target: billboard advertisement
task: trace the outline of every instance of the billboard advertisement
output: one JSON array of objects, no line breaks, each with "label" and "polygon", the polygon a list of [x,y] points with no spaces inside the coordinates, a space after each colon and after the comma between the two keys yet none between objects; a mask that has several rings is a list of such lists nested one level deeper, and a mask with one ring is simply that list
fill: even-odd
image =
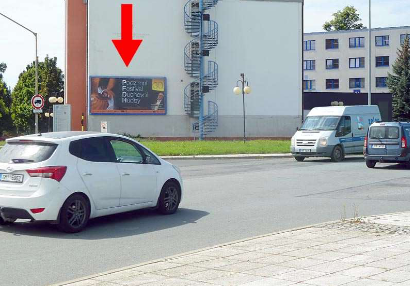
[{"label": "billboard advertisement", "polygon": [[166,77],[104,77],[90,76],[90,89],[89,98],[90,114],[149,114],[166,115]]}]

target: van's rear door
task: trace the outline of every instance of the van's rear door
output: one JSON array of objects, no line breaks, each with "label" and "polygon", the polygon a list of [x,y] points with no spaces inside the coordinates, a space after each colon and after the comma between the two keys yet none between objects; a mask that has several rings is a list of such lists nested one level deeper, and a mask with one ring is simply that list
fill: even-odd
[{"label": "van's rear door", "polygon": [[396,156],[400,156],[402,151],[401,146],[401,128],[398,126],[377,126],[373,126],[370,128],[368,142],[368,155],[379,155]]}]

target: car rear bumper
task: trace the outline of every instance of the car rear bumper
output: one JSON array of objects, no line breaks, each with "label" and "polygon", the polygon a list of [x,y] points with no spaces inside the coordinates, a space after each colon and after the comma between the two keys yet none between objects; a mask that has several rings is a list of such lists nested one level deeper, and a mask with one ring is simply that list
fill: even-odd
[{"label": "car rear bumper", "polygon": [[393,155],[365,155],[365,160],[369,161],[373,161],[389,163],[404,162],[410,161],[410,155],[403,156]]},{"label": "car rear bumper", "polygon": [[0,217],[4,219],[27,219],[34,220],[34,219],[28,211],[23,209],[14,208],[4,207],[0,207]]}]

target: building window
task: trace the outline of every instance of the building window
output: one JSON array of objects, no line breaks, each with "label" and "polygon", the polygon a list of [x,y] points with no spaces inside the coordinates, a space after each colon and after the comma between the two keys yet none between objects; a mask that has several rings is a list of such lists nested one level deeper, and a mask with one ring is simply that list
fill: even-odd
[{"label": "building window", "polygon": [[304,80],[303,83],[304,90],[313,90],[317,89],[315,87],[315,80]]},{"label": "building window", "polygon": [[400,37],[400,44],[403,45],[406,37],[410,38],[410,34],[401,34]]},{"label": "building window", "polygon": [[349,61],[349,68],[364,68],[365,66],[365,58],[363,57],[360,57],[356,58],[350,58]]},{"label": "building window", "polygon": [[382,88],[386,88],[387,86],[387,77],[376,77],[376,87]]},{"label": "building window", "polygon": [[326,69],[339,69],[339,59],[327,59],[326,62]]},{"label": "building window", "polygon": [[386,36],[376,36],[375,39],[375,45],[378,46],[389,46],[389,37],[388,35]]},{"label": "building window", "polygon": [[326,49],[338,49],[338,39],[326,39]]},{"label": "building window", "polygon": [[355,48],[364,47],[365,38],[363,37],[355,37],[353,38],[349,38],[349,47],[351,48]]},{"label": "building window", "polygon": [[303,48],[304,51],[310,51],[315,50],[315,40],[306,40],[308,41],[304,41]]},{"label": "building window", "polygon": [[349,81],[349,88],[364,88],[365,84],[365,79],[363,78],[350,78]]},{"label": "building window", "polygon": [[380,57],[376,57],[376,67],[388,67],[389,65],[389,56],[378,56]]},{"label": "building window", "polygon": [[326,89],[339,89],[339,79],[326,79]]},{"label": "building window", "polygon": [[303,69],[306,70],[315,70],[315,60],[305,60],[304,62]]}]

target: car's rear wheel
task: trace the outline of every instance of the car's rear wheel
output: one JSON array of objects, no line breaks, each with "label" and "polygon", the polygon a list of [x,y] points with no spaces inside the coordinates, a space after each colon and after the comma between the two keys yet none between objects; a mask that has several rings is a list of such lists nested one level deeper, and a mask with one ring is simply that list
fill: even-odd
[{"label": "car's rear wheel", "polygon": [[343,150],[341,147],[342,146],[336,145],[338,146],[335,146],[332,152],[331,156],[331,160],[334,162],[339,162],[343,160],[344,159],[344,155]]},{"label": "car's rear wheel", "polygon": [[176,182],[168,181],[163,187],[161,191],[161,193],[158,200],[158,206],[157,210],[162,214],[166,215],[175,213],[177,211],[181,198],[181,191],[179,186]]},{"label": "car's rear wheel", "polygon": [[0,215],[0,225],[7,225],[12,224],[17,220],[15,219],[10,219],[4,220]]},{"label": "car's rear wheel", "polygon": [[57,227],[62,231],[69,233],[74,233],[82,231],[86,226],[88,222],[90,214],[90,207],[88,202],[82,195],[76,194],[71,196],[66,200],[61,209],[60,217],[60,221]]},{"label": "car's rear wheel", "polygon": [[376,164],[376,161],[372,160],[366,160],[366,166],[369,168],[374,168]]}]

